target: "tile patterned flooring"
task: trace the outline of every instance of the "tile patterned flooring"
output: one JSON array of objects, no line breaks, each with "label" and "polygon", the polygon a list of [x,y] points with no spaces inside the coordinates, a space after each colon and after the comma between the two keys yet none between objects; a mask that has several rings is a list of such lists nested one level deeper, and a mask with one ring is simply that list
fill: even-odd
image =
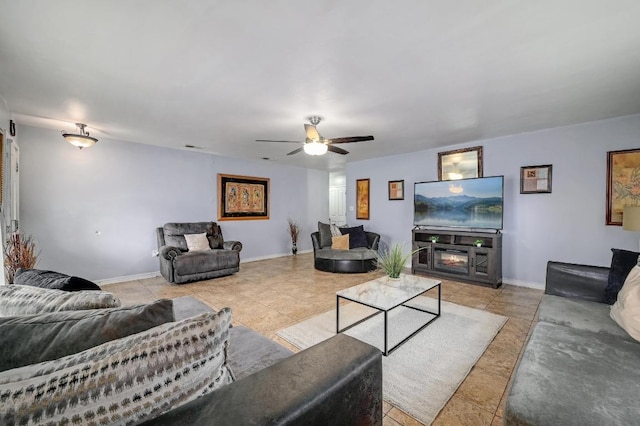
[{"label": "tile patterned flooring", "polygon": [[[188,295],[194,296],[215,309],[230,306],[233,310],[234,324],[243,324],[296,351],[296,349],[275,335],[278,330],[334,308],[336,291],[371,280],[383,275],[380,271],[363,274],[334,274],[314,270],[312,254],[302,254],[295,257],[291,256],[241,264],[240,272],[230,276],[194,283],[178,285],[168,283],[162,277],[105,285],[104,289],[113,293],[126,305],[150,302],[159,298],[170,298]],[[434,421],[433,425],[501,425],[506,391],[513,370],[534,319],[543,291],[507,285],[497,289],[451,281],[443,280],[442,289],[443,300],[507,316],[508,321],[454,395]],[[384,402],[384,425],[393,426],[422,424],[389,403]]]}]

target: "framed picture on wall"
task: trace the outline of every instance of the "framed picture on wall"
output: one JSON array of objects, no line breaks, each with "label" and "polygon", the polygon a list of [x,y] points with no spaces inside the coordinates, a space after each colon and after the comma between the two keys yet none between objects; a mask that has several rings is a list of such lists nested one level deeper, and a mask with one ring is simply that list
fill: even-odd
[{"label": "framed picture on wall", "polygon": [[551,193],[552,175],[552,165],[539,165],[537,166],[527,166],[521,167],[520,178],[520,194]]},{"label": "framed picture on wall", "polygon": [[388,196],[389,200],[404,200],[404,180],[395,180],[388,182]]},{"label": "framed picture on wall", "polygon": [[369,205],[370,201],[370,179],[360,179],[356,180],[356,219],[369,220],[370,218],[370,209]]},{"label": "framed picture on wall", "polygon": [[269,219],[269,178],[264,178],[234,175],[218,174],[218,221],[233,220],[254,220]]},{"label": "framed picture on wall", "polygon": [[607,165],[607,198],[606,225],[622,226],[622,213],[625,205],[640,205],[640,149],[629,149],[631,150],[614,151],[608,152]]},{"label": "framed picture on wall", "polygon": [[449,151],[438,153],[438,181],[483,177],[482,150],[482,146],[473,147]]}]

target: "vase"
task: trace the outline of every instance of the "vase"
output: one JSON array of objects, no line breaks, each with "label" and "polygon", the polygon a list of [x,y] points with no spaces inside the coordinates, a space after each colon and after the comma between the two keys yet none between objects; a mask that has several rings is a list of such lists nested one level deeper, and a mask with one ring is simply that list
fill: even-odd
[{"label": "vase", "polygon": [[297,250],[297,245],[298,244],[294,243],[292,245],[292,252],[293,256],[296,256],[297,254],[298,248]]}]

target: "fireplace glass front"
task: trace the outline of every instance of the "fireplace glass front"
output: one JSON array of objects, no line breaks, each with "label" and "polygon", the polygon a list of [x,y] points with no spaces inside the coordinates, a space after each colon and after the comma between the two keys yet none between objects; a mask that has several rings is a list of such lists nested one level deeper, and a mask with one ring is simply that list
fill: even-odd
[{"label": "fireplace glass front", "polygon": [[465,275],[469,275],[469,255],[468,251],[462,250],[457,250],[440,248],[436,248],[434,252],[434,269],[440,271]]}]

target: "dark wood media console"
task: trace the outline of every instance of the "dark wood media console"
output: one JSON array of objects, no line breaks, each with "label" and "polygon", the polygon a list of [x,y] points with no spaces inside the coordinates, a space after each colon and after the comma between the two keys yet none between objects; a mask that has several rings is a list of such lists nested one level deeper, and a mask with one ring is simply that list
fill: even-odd
[{"label": "dark wood media console", "polygon": [[[421,249],[412,256],[412,273],[438,276],[458,280],[487,285],[497,288],[502,284],[502,234],[498,233],[454,231],[445,231],[433,229],[413,229],[413,250]],[[477,247],[475,243],[476,240],[483,240],[482,246]],[[432,236],[438,236],[438,242],[431,242]]]}]

